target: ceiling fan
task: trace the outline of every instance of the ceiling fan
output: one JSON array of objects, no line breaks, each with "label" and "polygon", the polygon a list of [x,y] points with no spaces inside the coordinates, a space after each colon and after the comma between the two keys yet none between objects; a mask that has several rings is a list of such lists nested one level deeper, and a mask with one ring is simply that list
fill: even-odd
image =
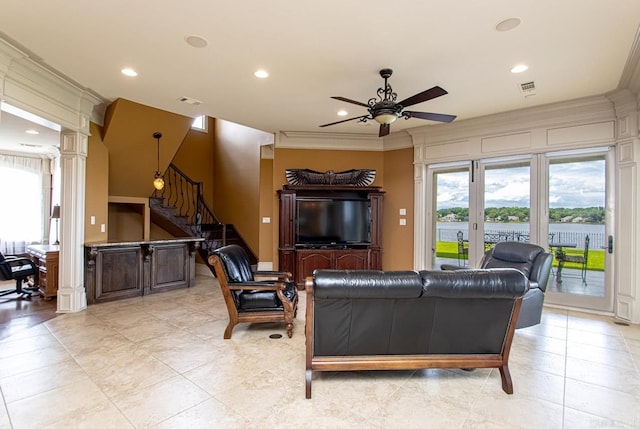
[{"label": "ceiling fan", "polygon": [[390,124],[394,122],[401,117],[407,119],[412,118],[416,118],[448,123],[454,120],[457,116],[444,114],[411,111],[403,110],[405,108],[447,94],[447,91],[440,87],[436,86],[407,98],[396,103],[397,95],[392,89],[387,80],[393,73],[392,69],[387,68],[380,70],[380,75],[384,80],[384,87],[377,90],[377,97],[369,99],[367,104],[342,97],[331,97],[331,98],[365,107],[368,109],[369,114],[322,125],[319,127],[325,127],[345,122],[356,120],[363,122],[374,119],[380,124],[379,133],[379,138],[388,135],[390,131]]}]

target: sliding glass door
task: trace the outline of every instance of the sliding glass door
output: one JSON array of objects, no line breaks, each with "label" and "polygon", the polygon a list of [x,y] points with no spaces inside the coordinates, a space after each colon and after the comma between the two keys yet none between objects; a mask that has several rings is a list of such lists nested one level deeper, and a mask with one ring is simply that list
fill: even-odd
[{"label": "sliding glass door", "polygon": [[524,160],[507,160],[485,161],[480,162],[483,179],[483,187],[481,191],[483,195],[482,220],[482,238],[484,250],[488,250],[500,241],[513,241],[530,242],[530,206],[531,172],[529,159]]},{"label": "sliding glass door", "polygon": [[613,150],[608,148],[596,151],[547,154],[548,176],[548,218],[550,241],[550,248],[554,256],[552,275],[548,287],[547,302],[608,311],[612,309],[612,282],[608,275],[613,256],[613,229],[610,221],[612,208],[608,195],[614,195],[611,189],[612,183],[608,179],[609,164],[613,162]]},{"label": "sliding glass door", "polygon": [[443,264],[477,267],[485,251],[502,241],[516,241],[537,244],[553,254],[553,269],[548,285],[547,303],[606,311],[612,311],[612,279],[608,267],[612,265],[613,232],[613,182],[609,177],[614,158],[613,149],[600,148],[579,151],[551,153],[518,157],[500,158],[430,166],[427,174],[431,185],[426,201],[431,204],[430,219],[431,266],[436,269]]},{"label": "sliding glass door", "polygon": [[455,165],[441,165],[431,171],[431,176],[433,187],[434,202],[432,214],[431,236],[435,238],[431,249],[432,267],[438,267],[443,264],[452,264],[462,267],[469,266],[469,207],[470,167],[471,163],[467,162]]}]

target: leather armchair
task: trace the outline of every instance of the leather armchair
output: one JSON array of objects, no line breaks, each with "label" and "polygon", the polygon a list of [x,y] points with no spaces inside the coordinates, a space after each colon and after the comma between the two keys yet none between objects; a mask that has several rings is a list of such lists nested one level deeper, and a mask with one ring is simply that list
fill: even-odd
[{"label": "leather armchair", "polygon": [[[209,263],[213,266],[220,285],[229,315],[229,323],[224,332],[224,339],[230,339],[234,327],[239,323],[258,323],[280,321],[285,322],[287,335],[292,338],[293,322],[297,312],[298,294],[290,272],[262,271],[253,272],[247,256],[242,247],[232,244],[216,249],[208,259]],[[262,277],[270,280],[259,281]]]},{"label": "leather armchair", "polygon": [[[534,244],[508,241],[498,243],[490,250],[486,252],[478,267],[482,269],[501,268],[515,268],[522,272],[529,280],[529,288],[524,297],[516,329],[532,326],[540,323],[545,292],[550,275],[552,263],[552,255],[543,248]],[[458,266],[445,264],[440,267],[444,270],[460,270]]]}]

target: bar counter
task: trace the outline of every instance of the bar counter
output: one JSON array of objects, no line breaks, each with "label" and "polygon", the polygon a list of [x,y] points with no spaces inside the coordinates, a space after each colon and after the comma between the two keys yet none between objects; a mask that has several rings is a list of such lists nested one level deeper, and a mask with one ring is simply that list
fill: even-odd
[{"label": "bar counter", "polygon": [[195,280],[195,254],[204,238],[182,238],[142,241],[116,242],[95,242],[85,243],[85,284],[88,304],[110,301],[192,286]]}]

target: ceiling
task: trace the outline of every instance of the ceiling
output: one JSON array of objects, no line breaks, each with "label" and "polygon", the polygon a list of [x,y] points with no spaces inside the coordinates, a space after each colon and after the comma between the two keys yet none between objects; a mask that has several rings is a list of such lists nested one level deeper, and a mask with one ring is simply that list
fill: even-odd
[{"label": "ceiling", "polygon": [[[364,2],[333,0],[319,2],[284,0],[266,2],[255,0],[215,2],[209,0],[134,2],[128,0],[43,2],[26,0],[4,0],[0,17],[0,28],[4,36],[28,52],[35,59],[111,102],[118,97],[193,117],[204,114],[269,132],[286,131],[378,134],[377,125],[355,121],[320,129],[318,125],[367,114],[365,108],[329,98],[340,96],[366,103],[383,83],[378,70],[388,67],[395,71],[389,81],[400,100],[437,85],[449,91],[447,95],[412,106],[411,110],[458,115],[457,121],[499,112],[606,93],[617,88],[640,25],[640,1],[636,0],[526,0],[446,1],[424,0],[399,3],[377,0]],[[415,118],[398,121],[391,126],[391,132],[436,123]],[[520,18],[520,25],[509,31],[496,31],[496,24],[508,18]],[[184,39],[195,34],[209,41],[205,48],[191,47]],[[521,74],[511,74],[510,68],[523,62],[530,68]],[[119,73],[124,66],[136,69],[138,77],[127,77]],[[267,79],[257,79],[252,73],[261,67],[271,74]],[[523,94],[520,84],[534,81],[536,90]],[[194,106],[178,100],[187,96],[203,102]],[[336,116],[340,109],[349,111],[346,117]]]}]

